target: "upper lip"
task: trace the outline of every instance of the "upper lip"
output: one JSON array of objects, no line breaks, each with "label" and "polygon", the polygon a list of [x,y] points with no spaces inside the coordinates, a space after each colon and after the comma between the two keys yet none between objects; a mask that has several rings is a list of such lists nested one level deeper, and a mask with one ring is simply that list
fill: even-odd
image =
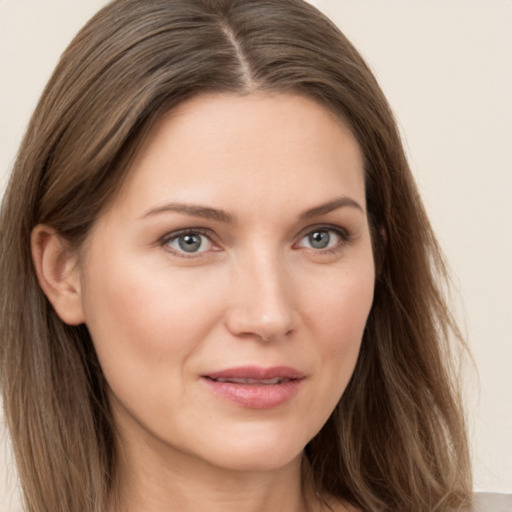
[{"label": "upper lip", "polygon": [[205,374],[201,376],[214,380],[223,379],[248,379],[256,381],[261,381],[274,379],[287,380],[293,380],[304,379],[305,377],[304,373],[294,368],[287,366],[261,367],[252,366],[246,366],[240,367],[226,369]]}]

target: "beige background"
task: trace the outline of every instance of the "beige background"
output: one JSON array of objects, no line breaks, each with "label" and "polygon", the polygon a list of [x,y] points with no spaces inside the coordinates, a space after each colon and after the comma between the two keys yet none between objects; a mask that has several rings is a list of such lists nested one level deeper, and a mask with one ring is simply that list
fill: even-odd
[{"label": "beige background", "polygon": [[[333,18],[371,65],[391,103],[403,132],[413,168],[435,227],[451,266],[460,297],[453,301],[466,330],[478,369],[479,378],[470,373],[467,386],[468,408],[477,489],[512,492],[512,127],[512,0],[320,0],[312,2]],[[0,191],[3,187],[31,111],[61,52],[86,19],[107,2],[103,0],[0,0]],[[11,512],[18,508],[14,484],[15,478],[6,440],[0,443],[0,511]]]}]

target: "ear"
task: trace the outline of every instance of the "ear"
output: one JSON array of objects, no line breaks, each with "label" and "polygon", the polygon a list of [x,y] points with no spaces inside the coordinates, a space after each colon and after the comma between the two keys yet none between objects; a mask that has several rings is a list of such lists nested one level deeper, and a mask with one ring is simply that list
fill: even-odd
[{"label": "ear", "polygon": [[385,250],[387,246],[388,240],[388,235],[386,229],[385,230],[384,226],[380,226],[379,229],[379,233],[382,243],[384,251]]},{"label": "ear", "polygon": [[80,272],[76,251],[71,251],[64,239],[50,226],[39,224],[33,230],[31,236],[31,247],[32,257],[40,286],[52,305],[57,314],[64,323],[71,325],[78,325],[85,322],[82,303]]},{"label": "ear", "polygon": [[387,230],[382,225],[373,229],[372,238],[372,242],[374,254],[376,280],[380,277],[383,270],[386,257],[386,251],[388,243],[388,237]]}]

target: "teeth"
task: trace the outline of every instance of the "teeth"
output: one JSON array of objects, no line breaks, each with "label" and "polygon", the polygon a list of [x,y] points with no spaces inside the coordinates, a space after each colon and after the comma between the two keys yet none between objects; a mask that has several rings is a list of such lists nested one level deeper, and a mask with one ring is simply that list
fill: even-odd
[{"label": "teeth", "polygon": [[282,379],[278,377],[271,379],[264,379],[260,382],[263,384],[277,384],[283,381],[282,380]]},{"label": "teeth", "polygon": [[261,379],[239,378],[226,378],[218,378],[213,380],[223,383],[231,383],[251,385],[273,385],[282,383],[284,381],[290,379],[285,379],[280,377],[276,377],[271,379]]}]

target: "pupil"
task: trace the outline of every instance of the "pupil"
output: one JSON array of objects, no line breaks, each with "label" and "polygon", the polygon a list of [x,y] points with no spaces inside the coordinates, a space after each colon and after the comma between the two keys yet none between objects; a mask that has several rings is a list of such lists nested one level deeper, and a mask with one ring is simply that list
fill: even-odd
[{"label": "pupil", "polygon": [[310,243],[312,247],[321,249],[327,247],[330,241],[330,236],[328,232],[324,231],[318,231],[310,234],[309,237]]},{"label": "pupil", "polygon": [[201,244],[201,237],[198,235],[190,234],[180,236],[178,243],[180,247],[183,251],[190,252],[195,252],[200,248]]}]

